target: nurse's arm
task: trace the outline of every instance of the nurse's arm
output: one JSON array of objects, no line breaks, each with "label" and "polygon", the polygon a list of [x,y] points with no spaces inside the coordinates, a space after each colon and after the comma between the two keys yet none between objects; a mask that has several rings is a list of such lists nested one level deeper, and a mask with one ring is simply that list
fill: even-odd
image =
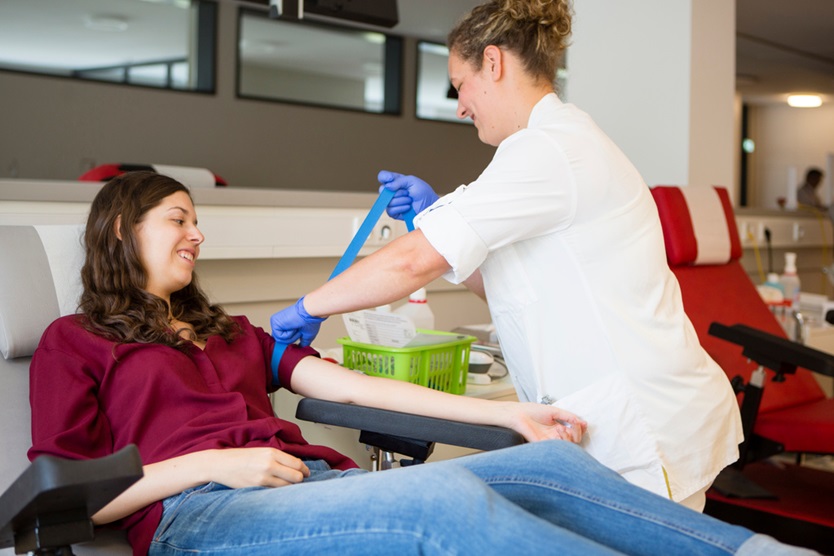
[{"label": "nurse's arm", "polygon": [[463,284],[471,291],[477,295],[485,301],[487,301],[484,288],[482,275],[481,274],[480,269],[476,269],[474,273],[470,277],[463,281]]},{"label": "nurse's arm", "polygon": [[315,316],[327,316],[375,307],[399,300],[440,277],[449,270],[450,266],[440,253],[429,243],[422,232],[418,229],[398,238],[380,250],[358,261],[338,276],[304,297],[304,307],[309,314]]}]

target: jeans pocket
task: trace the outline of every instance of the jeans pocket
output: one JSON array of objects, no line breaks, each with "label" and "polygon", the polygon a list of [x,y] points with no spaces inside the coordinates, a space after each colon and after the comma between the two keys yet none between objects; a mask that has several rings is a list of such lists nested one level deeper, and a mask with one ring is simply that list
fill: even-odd
[{"label": "jeans pocket", "polygon": [[178,494],[169,497],[162,500],[163,514],[157,529],[154,535],[154,540],[157,541],[163,536],[175,518],[181,505],[187,501],[190,497],[206,492],[210,492],[216,488],[216,483],[211,482],[187,489]]}]

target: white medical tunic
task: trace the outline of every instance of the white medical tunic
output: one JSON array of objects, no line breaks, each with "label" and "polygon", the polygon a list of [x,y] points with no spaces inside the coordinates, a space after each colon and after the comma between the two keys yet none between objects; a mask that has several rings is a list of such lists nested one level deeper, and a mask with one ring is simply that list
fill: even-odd
[{"label": "white medical tunic", "polygon": [[421,213],[415,223],[452,268],[445,278],[458,284],[480,268],[493,322],[520,401],[554,403],[583,417],[590,425],[583,445],[595,457],[633,483],[680,501],[710,484],[720,470],[737,459],[742,433],[736,398],[724,373],[701,347],[693,327],[684,312],[678,283],[668,267],[659,219],[650,191],[630,161],[585,113],[549,94],[534,107],[527,127],[501,142],[492,161],[475,182],[462,186]]}]

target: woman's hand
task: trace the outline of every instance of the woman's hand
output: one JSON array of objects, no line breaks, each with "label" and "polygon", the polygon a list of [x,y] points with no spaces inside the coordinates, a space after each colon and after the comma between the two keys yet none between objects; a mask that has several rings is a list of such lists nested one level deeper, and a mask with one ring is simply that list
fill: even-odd
[{"label": "woman's hand", "polygon": [[215,481],[231,488],[239,488],[255,486],[279,487],[299,483],[311,473],[303,461],[278,449],[265,447],[261,448],[236,448],[208,450],[191,453],[143,466],[144,476],[93,516],[93,522],[97,524],[108,523],[127,516],[149,504],[179,493],[189,488]]},{"label": "woman's hand", "polygon": [[299,483],[310,474],[309,470],[301,459],[274,448],[262,447],[264,448],[232,448],[206,451],[208,462],[211,467],[211,480],[232,488],[242,488],[254,486],[279,487]]},{"label": "woman's hand", "polygon": [[532,403],[520,403],[510,402],[506,409],[510,412],[509,427],[523,436],[529,442],[551,439],[559,439],[579,443],[587,428],[587,423],[577,416],[567,411],[551,405]]}]

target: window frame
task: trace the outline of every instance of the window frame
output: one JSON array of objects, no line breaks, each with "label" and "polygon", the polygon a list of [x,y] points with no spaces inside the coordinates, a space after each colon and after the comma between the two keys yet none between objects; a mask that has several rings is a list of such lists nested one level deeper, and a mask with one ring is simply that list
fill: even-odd
[{"label": "window frame", "polygon": [[[446,48],[445,44],[434,40],[426,39],[418,39],[415,43],[415,68],[414,91],[414,114],[416,119],[428,122],[437,122],[458,125],[473,125],[472,120],[468,118],[461,119],[456,116],[457,105],[455,107],[455,113],[451,118],[432,117],[420,115],[420,87],[422,67],[421,45],[426,44]],[[451,83],[446,74],[446,81],[450,89],[454,91]],[[454,101],[457,103],[457,95],[455,90]]]},{"label": "window frame", "polygon": [[[272,20],[266,10],[260,10],[254,7],[241,5],[238,9],[237,20],[237,33],[235,47],[235,97],[238,99],[336,110],[373,115],[392,116],[403,116],[403,79],[405,63],[404,56],[405,39],[401,36],[379,30],[347,25],[342,25],[314,20]],[[341,33],[350,32],[362,33],[371,32],[385,36],[382,59],[383,77],[382,81],[383,91],[382,109],[378,111],[365,108],[296,99],[262,95],[241,92],[241,83],[243,67],[241,56],[241,44],[243,40],[243,19],[245,15],[252,15],[283,24],[296,25],[307,28]]]},{"label": "window frame", "polygon": [[[217,94],[217,85],[216,81],[217,67],[219,12],[218,0],[191,0],[192,6],[197,6],[196,30],[197,56],[194,64],[197,74],[195,88],[185,88],[172,86],[169,78],[166,86],[130,82],[128,76],[130,68],[166,63],[174,60],[150,60],[146,62],[120,64],[79,68],[63,73],[55,71],[38,71],[34,69],[26,69],[0,66],[0,72],[50,78],[65,79],[86,83],[112,85],[152,90],[194,94],[213,95]],[[109,70],[119,70],[123,70],[123,78],[119,80],[106,79],[95,77],[85,77],[80,74]]]}]

